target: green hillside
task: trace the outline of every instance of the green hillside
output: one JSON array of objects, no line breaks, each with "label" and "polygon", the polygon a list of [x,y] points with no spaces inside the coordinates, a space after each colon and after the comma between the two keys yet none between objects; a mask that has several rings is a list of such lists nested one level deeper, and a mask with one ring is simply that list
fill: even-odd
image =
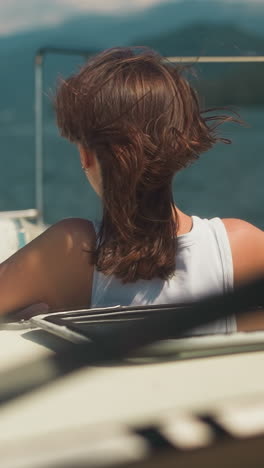
[{"label": "green hillside", "polygon": [[[61,46],[66,43],[67,38],[72,47],[84,47],[85,41],[85,20],[83,17],[82,28],[78,29],[78,21],[72,22],[71,27],[75,34],[75,40],[69,33],[69,25],[61,26],[57,33],[57,42],[52,28],[11,38],[0,39],[0,125],[11,125],[17,121],[32,122],[34,110],[34,76],[33,67],[35,50],[40,46],[48,44]],[[163,34],[158,33],[152,38],[149,34],[145,38],[141,29],[137,29],[138,39],[132,40],[129,44],[148,45],[159,51],[164,55],[250,55],[264,55],[264,38],[234,25],[222,24],[194,24],[180,28],[175,28]],[[208,105],[232,104],[240,105],[264,105],[264,96],[262,85],[264,78],[264,64],[248,65],[215,65],[199,66],[197,84]],[[76,70],[80,58],[74,60],[69,57],[61,57],[56,56],[47,58],[45,66],[45,76],[46,92],[53,88],[59,74],[66,76]],[[91,53],[97,49],[90,47]],[[49,109],[47,117],[51,114]]]},{"label": "green hillside", "polygon": [[201,23],[194,24],[181,28],[174,29],[160,35],[152,37],[142,37],[137,40],[137,44],[143,44],[151,47],[158,51],[163,55],[188,55],[192,56],[207,55],[258,55],[264,54],[264,38],[243,29],[239,26],[235,24],[212,24]]},{"label": "green hillside", "polygon": [[[227,56],[258,55],[264,55],[264,39],[240,28],[234,25],[217,25],[195,24],[184,28],[170,31],[157,37],[147,38],[142,38],[136,43],[146,45],[156,50],[166,56],[190,56],[195,57],[203,55]],[[193,69],[196,69],[197,79],[195,80],[195,86],[204,98],[207,105],[231,105],[264,106],[264,100],[263,84],[264,80],[264,63],[253,64],[215,64],[193,65]]]}]

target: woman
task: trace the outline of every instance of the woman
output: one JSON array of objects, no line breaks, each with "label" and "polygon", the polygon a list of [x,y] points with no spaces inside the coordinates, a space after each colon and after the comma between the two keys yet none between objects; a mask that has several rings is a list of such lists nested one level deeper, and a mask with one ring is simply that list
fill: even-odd
[{"label": "woman", "polygon": [[[174,203],[172,195],[172,178],[177,171],[186,167],[219,141],[229,142],[216,136],[215,129],[220,123],[233,119],[201,114],[196,95],[179,70],[149,49],[116,48],[108,50],[92,58],[76,75],[61,83],[56,98],[57,121],[62,134],[76,145],[80,154],[81,163],[89,181],[103,201],[103,217],[101,225],[97,227],[85,219],[69,219],[59,222],[3,263],[0,268],[0,311],[4,313],[40,302],[48,304],[50,308],[75,308],[100,305],[177,302],[190,301],[214,292],[224,292],[245,281],[264,273],[264,233],[250,224],[238,219],[204,220],[184,214]],[[207,332],[231,332],[236,330],[235,319],[210,326]]]}]

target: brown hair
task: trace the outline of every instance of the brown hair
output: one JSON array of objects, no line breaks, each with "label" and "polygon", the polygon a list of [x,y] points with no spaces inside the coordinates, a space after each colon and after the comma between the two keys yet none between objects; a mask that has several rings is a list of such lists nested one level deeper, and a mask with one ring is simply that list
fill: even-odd
[{"label": "brown hair", "polygon": [[[172,193],[172,180],[175,173],[196,160],[201,153],[211,148],[218,141],[231,142],[216,136],[215,129],[222,122],[234,118],[218,115],[206,117],[200,110],[196,94],[184,76],[181,69],[166,61],[154,51],[146,48],[116,48],[107,50],[91,58],[79,73],[60,83],[56,98],[57,122],[63,136],[95,152],[101,167],[103,184],[103,217],[96,250],[95,261],[98,270],[107,275],[114,274],[125,282],[158,277],[166,280],[175,270],[177,220]],[[214,125],[208,125],[208,121],[217,121]]]}]

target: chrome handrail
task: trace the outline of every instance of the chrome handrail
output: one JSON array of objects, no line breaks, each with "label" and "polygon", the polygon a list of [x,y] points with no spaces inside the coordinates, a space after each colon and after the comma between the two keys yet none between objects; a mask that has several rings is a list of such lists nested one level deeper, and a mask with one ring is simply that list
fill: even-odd
[{"label": "chrome handrail", "polygon": [[168,61],[170,61],[174,63],[194,63],[194,64],[198,62],[201,63],[253,63],[260,62],[258,63],[264,62],[264,56],[207,56],[193,57],[189,56],[187,57],[174,56],[170,57],[166,57]]},{"label": "chrome handrail", "polygon": [[[71,55],[78,55],[87,58],[91,53],[91,51],[81,49],[59,48],[46,47],[38,50],[35,57],[35,190],[36,218],[38,224],[43,224],[44,213],[43,190],[43,160],[44,156],[43,145],[43,76],[44,57],[48,54]],[[196,57],[188,56],[173,56],[165,58],[174,63],[230,63],[259,63],[264,62],[264,56],[200,56]]]}]

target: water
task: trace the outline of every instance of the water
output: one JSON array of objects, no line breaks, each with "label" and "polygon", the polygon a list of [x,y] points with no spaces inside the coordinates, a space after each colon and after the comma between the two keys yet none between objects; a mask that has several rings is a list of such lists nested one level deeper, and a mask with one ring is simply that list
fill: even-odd
[{"label": "water", "polygon": [[[219,144],[212,150],[205,154],[193,166],[177,175],[174,182],[174,198],[179,207],[188,213],[206,217],[218,216],[242,218],[264,229],[264,190],[263,186],[264,166],[263,148],[264,144],[263,128],[264,120],[264,109],[240,109],[240,116],[249,123],[249,128],[226,124],[223,130],[224,136],[231,137],[233,141],[232,145]],[[45,126],[45,162],[44,167],[45,207],[45,222],[53,223],[65,217],[75,216],[95,219],[100,216],[100,202],[89,186],[80,167],[77,151],[74,146],[63,140],[58,136],[55,125],[49,124]],[[1,125],[0,130],[1,172],[0,177],[0,210],[24,209],[34,207],[34,125],[18,122],[14,125]]]}]

